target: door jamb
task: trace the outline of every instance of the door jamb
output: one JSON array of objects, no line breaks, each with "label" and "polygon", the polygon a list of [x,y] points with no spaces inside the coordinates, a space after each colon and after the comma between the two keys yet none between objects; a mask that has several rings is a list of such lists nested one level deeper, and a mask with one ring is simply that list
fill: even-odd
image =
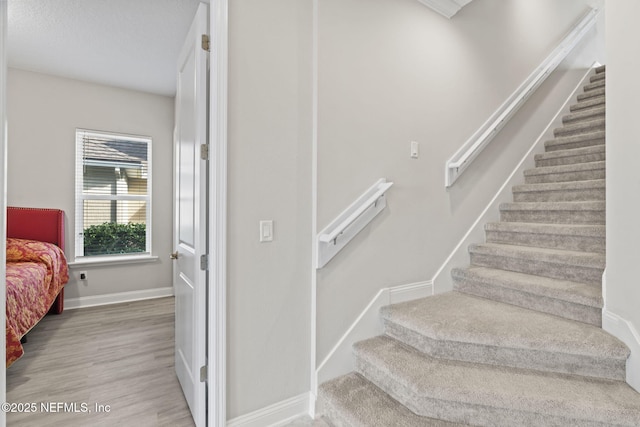
[{"label": "door jamb", "polygon": [[209,104],[209,147],[210,168],[208,196],[209,200],[209,246],[210,260],[208,280],[208,333],[208,346],[207,350],[208,360],[207,379],[208,389],[207,404],[209,425],[213,427],[222,427],[226,425],[226,276],[227,176],[227,109],[228,25],[228,0],[210,0],[210,13]]}]

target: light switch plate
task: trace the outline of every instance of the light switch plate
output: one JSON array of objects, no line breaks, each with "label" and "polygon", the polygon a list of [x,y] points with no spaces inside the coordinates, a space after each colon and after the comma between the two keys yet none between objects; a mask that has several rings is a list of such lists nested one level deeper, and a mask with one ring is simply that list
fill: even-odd
[{"label": "light switch plate", "polygon": [[419,143],[415,141],[411,141],[411,158],[417,159],[419,156]]},{"label": "light switch plate", "polygon": [[260,242],[269,242],[273,241],[273,221],[271,220],[261,220],[259,224],[260,224]]}]

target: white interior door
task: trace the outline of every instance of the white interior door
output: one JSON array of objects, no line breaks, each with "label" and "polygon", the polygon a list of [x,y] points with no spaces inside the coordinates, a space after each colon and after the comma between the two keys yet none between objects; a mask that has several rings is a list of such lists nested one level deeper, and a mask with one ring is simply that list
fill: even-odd
[{"label": "white interior door", "polygon": [[207,273],[206,269],[207,239],[207,161],[202,159],[200,147],[207,144],[207,70],[208,52],[202,48],[202,36],[208,32],[208,12],[205,4],[200,4],[182,49],[178,63],[174,141],[175,147],[175,161],[174,252],[171,256],[174,260],[173,277],[175,300],[175,367],[177,375],[197,427],[205,427],[207,422],[206,377]]}]

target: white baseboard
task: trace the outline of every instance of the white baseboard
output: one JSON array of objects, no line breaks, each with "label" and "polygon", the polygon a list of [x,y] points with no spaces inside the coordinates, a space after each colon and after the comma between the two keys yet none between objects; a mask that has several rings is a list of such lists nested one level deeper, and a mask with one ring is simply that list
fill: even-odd
[{"label": "white baseboard", "polygon": [[273,427],[282,426],[300,417],[309,415],[310,393],[305,393],[298,396],[277,403],[253,412],[232,419],[227,422],[227,427]]},{"label": "white baseboard", "polygon": [[[433,285],[431,281],[426,281],[382,289],[371,301],[316,369],[316,379],[314,388],[323,382],[353,371],[352,347],[355,342],[382,334],[382,325],[379,313],[382,307],[388,305],[433,295]],[[313,395],[317,394],[317,390],[313,390]]]},{"label": "white baseboard", "polygon": [[603,329],[622,341],[627,345],[631,351],[631,355],[627,361],[626,370],[626,382],[637,391],[640,392],[640,334],[632,323],[620,316],[604,308],[602,317]]},{"label": "white baseboard", "polygon": [[65,298],[64,303],[64,309],[67,310],[97,306],[121,303],[172,296],[174,295],[174,291],[173,287],[162,287],[164,288],[159,288],[109,294],[94,296],[89,296],[74,298]]}]

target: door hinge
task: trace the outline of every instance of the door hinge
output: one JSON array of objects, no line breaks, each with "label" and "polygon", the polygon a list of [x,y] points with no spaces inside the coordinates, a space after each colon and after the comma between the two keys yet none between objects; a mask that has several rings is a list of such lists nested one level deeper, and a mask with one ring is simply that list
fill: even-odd
[{"label": "door hinge", "polygon": [[206,382],[207,376],[207,365],[203,365],[200,369],[200,382]]},{"label": "door hinge", "polygon": [[208,52],[210,51],[210,40],[209,35],[203,33],[201,41],[201,45],[202,49]]},{"label": "door hinge", "polygon": [[200,269],[205,271],[208,270],[208,256],[207,254],[203,254],[200,258]]},{"label": "door hinge", "polygon": [[201,144],[200,147],[200,158],[203,160],[209,160],[209,145],[207,144]]}]

